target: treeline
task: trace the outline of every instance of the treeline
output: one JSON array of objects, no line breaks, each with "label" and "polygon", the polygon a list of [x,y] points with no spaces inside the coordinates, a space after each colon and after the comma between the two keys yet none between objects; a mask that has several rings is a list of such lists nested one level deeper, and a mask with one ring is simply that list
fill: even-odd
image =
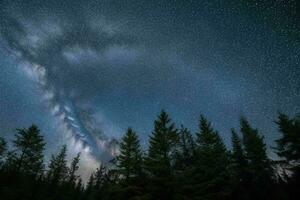
[{"label": "treeline", "polygon": [[276,140],[276,145],[273,149],[280,159],[272,160],[268,157],[266,145],[263,137],[257,129],[252,127],[245,118],[240,119],[240,131],[231,130],[232,149],[227,149],[220,136],[205,117],[201,116],[199,122],[199,129],[194,135],[185,127],[176,128],[166,112],[162,111],[155,121],[153,131],[150,135],[148,148],[145,152],[141,147],[137,134],[130,127],[121,140],[119,149],[120,153],[114,160],[113,167],[107,167],[102,164],[90,177],[86,185],[84,185],[78,173],[80,154],[75,157],[68,166],[66,158],[67,147],[63,146],[58,154],[52,156],[48,167],[44,163],[44,153],[45,143],[39,129],[34,125],[26,129],[18,129],[14,139],[12,150],[8,150],[4,139],[0,138],[0,199],[7,200],[126,200],[213,200],[231,199],[236,200],[299,199],[300,171],[300,118],[291,118],[281,113],[276,120],[280,134],[280,139]]}]

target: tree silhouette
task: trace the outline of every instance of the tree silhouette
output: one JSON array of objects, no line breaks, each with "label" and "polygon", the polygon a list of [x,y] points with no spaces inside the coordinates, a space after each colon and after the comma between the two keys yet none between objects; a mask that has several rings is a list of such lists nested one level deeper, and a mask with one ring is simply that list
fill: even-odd
[{"label": "tree silhouette", "polygon": [[235,199],[248,199],[247,188],[248,187],[250,183],[249,184],[250,175],[248,171],[248,166],[244,150],[242,144],[242,142],[240,138],[234,129],[231,130],[232,135],[231,137],[232,147],[231,158],[232,162],[232,166],[234,170],[234,175],[236,184],[234,190]]},{"label": "tree silhouette", "polygon": [[150,136],[148,154],[145,161],[146,163],[146,168],[151,178],[152,184],[150,185],[150,189],[152,193],[153,198],[162,199],[171,199],[173,191],[172,184],[172,170],[171,166],[172,160],[172,155],[175,147],[178,141],[178,135],[177,130],[169,117],[165,111],[161,111],[161,112],[157,119],[154,123],[154,130]]},{"label": "tree silhouette", "polygon": [[3,156],[4,153],[7,149],[7,144],[4,138],[0,137],[0,156]]},{"label": "tree silhouette", "polygon": [[236,170],[238,174],[239,180],[242,181],[243,179],[242,174],[243,176],[244,170],[245,170],[247,166],[247,162],[245,156],[245,154],[242,145],[241,140],[237,133],[236,133],[234,129],[231,130],[232,134],[231,138],[232,144],[232,159],[235,166]]},{"label": "tree silhouette", "polygon": [[43,160],[43,154],[45,143],[43,137],[40,133],[40,131],[36,125],[33,125],[27,129],[17,129],[17,133],[13,142],[15,148],[11,155],[13,155],[12,162],[14,165],[10,167],[18,172],[19,172],[35,176],[43,172],[44,167]]},{"label": "tree silhouette", "polygon": [[177,170],[183,170],[189,167],[193,164],[194,155],[195,151],[195,142],[193,136],[190,131],[186,128],[182,126],[181,125],[181,129],[179,131],[179,140],[178,145],[176,149],[175,156],[175,163]]},{"label": "tree silhouette", "polygon": [[142,156],[141,149],[138,138],[135,132],[130,128],[129,128],[126,133],[123,137],[120,144],[120,153],[117,157],[117,166],[121,175],[123,175],[126,181],[129,181],[130,178],[133,178],[141,175],[142,165]]},{"label": "tree silhouette", "polygon": [[60,151],[57,155],[52,155],[49,166],[47,167],[49,168],[48,173],[48,179],[49,183],[55,187],[60,183],[66,180],[68,176],[68,169],[67,165],[66,156],[67,146],[65,145],[63,145]]},{"label": "tree silhouette", "polygon": [[241,118],[240,122],[241,124],[241,132],[243,136],[243,143],[245,150],[245,155],[247,160],[248,170],[250,174],[251,178],[251,188],[247,188],[251,191],[255,191],[251,194],[256,195],[254,198],[265,199],[272,181],[273,172],[272,171],[271,164],[266,152],[266,145],[264,142],[264,137],[259,134],[257,129],[252,128],[249,123],[245,118]]},{"label": "tree silhouette", "polygon": [[97,168],[95,173],[94,174],[92,179],[94,180],[94,186],[97,190],[101,190],[106,180],[106,168],[103,164],[99,164],[101,165]]},{"label": "tree silhouette", "polygon": [[179,141],[176,147],[174,157],[174,181],[175,187],[174,185],[175,190],[174,193],[175,199],[191,199],[191,195],[193,190],[194,184],[191,180],[194,178],[192,173],[194,168],[195,162],[195,151],[196,145],[193,136],[188,129],[183,126],[181,126],[181,127],[178,134],[179,134]]},{"label": "tree silhouette", "polygon": [[117,157],[117,169],[122,178],[124,178],[123,184],[124,186],[122,197],[123,196],[127,198],[131,198],[136,197],[140,195],[141,187],[143,181],[142,178],[142,168],[143,162],[142,153],[138,137],[134,131],[129,127],[124,136],[122,137],[120,145],[120,153]]},{"label": "tree silhouette", "polygon": [[231,176],[228,153],[225,146],[220,137],[217,131],[214,130],[211,125],[202,114],[200,118],[199,128],[199,132],[196,133],[196,162],[193,175],[195,182],[194,181],[195,189],[195,195],[200,196],[205,199],[223,199],[229,196],[230,192],[230,180]]},{"label": "tree silhouette", "polygon": [[276,122],[278,124],[280,133],[283,135],[280,139],[276,140],[277,145],[276,152],[279,156],[285,158],[288,162],[292,162],[295,165],[300,165],[300,120],[299,118],[291,119],[286,115],[281,113],[281,115],[280,113]]},{"label": "tree silhouette", "polygon": [[[263,138],[257,129],[253,128],[245,118],[240,119],[241,138],[236,131],[232,129],[231,134],[232,150],[228,151],[220,136],[205,117],[201,116],[199,122],[199,129],[194,136],[189,130],[182,125],[178,131],[166,112],[162,111],[154,123],[154,130],[150,136],[147,154],[143,156],[137,135],[130,127],[122,138],[120,144],[119,155],[115,158],[116,164],[106,166],[102,163],[91,175],[88,181],[81,179],[78,173],[80,158],[80,153],[71,160],[67,161],[67,148],[65,144],[56,155],[52,155],[47,169],[44,169],[43,152],[45,144],[38,128],[34,125],[26,129],[19,129],[11,145],[7,145],[4,139],[0,137],[0,158],[2,163],[0,167],[0,198],[6,200],[58,200],[94,200],[98,199],[107,200],[166,200],[196,200],[200,199],[213,200],[232,199],[236,200],[267,199],[277,200],[286,199],[299,199],[300,153],[299,146],[300,118],[291,118],[281,113],[276,120],[281,136],[276,142],[276,154],[283,160],[271,160],[267,154],[267,148]],[[278,163],[285,163],[286,168],[278,168]],[[279,176],[275,179],[275,174]]]},{"label": "tree silhouette", "polygon": [[92,173],[89,178],[86,189],[86,196],[89,196],[92,192],[94,189],[95,184],[95,180],[94,173]]},{"label": "tree silhouette", "polygon": [[284,161],[288,166],[287,171],[292,172],[292,174],[289,178],[290,190],[292,200],[293,199],[297,199],[300,194],[298,187],[300,183],[300,120],[298,116],[298,118],[290,119],[287,115],[280,113],[276,122],[278,124],[279,130],[282,135],[281,139],[276,140],[277,145],[276,152],[278,156],[285,159]]},{"label": "tree silhouette", "polygon": [[174,146],[178,141],[178,136],[176,128],[175,130],[175,125],[171,121],[171,120],[165,111],[162,111],[158,117],[158,118],[154,123],[154,130],[150,136],[149,145],[148,155],[146,161],[148,164],[149,172],[153,175],[169,175],[171,172],[171,163],[173,150]]},{"label": "tree silhouette", "polygon": [[4,160],[4,155],[7,149],[7,144],[4,138],[0,137],[0,170],[1,170]]},{"label": "tree silhouette", "polygon": [[71,184],[75,185],[76,181],[78,177],[76,174],[76,173],[79,168],[78,163],[79,165],[80,157],[80,153],[78,153],[76,157],[74,157],[71,163],[71,165],[69,171],[69,177],[68,175],[69,181],[68,179],[69,184]]}]

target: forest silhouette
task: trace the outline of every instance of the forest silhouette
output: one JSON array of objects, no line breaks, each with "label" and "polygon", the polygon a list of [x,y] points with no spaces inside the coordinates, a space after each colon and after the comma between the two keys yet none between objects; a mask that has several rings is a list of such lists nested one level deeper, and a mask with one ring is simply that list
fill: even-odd
[{"label": "forest silhouette", "polygon": [[137,133],[130,127],[121,139],[119,147],[119,153],[108,167],[102,164],[91,175],[88,181],[84,184],[78,172],[80,160],[80,153],[69,162],[67,160],[67,145],[62,146],[58,153],[51,156],[49,165],[45,166],[44,159],[45,141],[38,127],[34,125],[27,128],[17,130],[10,149],[5,139],[0,137],[0,200],[174,200],[223,200],[228,199],[239,200],[296,199],[300,197],[299,191],[300,179],[300,117],[292,117],[279,113],[275,122],[279,131],[278,139],[272,149],[277,155],[279,159],[273,160],[267,155],[267,148],[262,134],[248,122],[246,118],[240,118],[240,130],[231,129],[231,147],[227,148],[219,134],[205,117],[201,114],[198,130],[195,134],[183,126],[177,127],[165,111],[161,111],[154,123],[154,128],[149,137],[147,149],[142,149]]}]

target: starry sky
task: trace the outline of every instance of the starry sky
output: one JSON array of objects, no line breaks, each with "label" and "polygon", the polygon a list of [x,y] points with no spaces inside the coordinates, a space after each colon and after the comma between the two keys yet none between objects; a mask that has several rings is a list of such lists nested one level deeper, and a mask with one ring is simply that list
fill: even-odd
[{"label": "starry sky", "polygon": [[82,157],[86,168],[91,168],[97,165],[98,161],[105,160],[114,153],[115,142],[113,138],[119,138],[129,126],[136,130],[143,146],[147,146],[147,139],[153,127],[153,122],[161,109],[165,109],[177,125],[183,124],[195,133],[200,114],[204,114],[219,132],[226,144],[230,145],[230,131],[232,127],[238,128],[239,117],[243,115],[264,135],[267,144],[271,147],[278,134],[274,121],[278,111],[284,112],[292,116],[300,113],[300,25],[299,4],[292,0],[253,1],[221,0],[159,0],[155,1],[143,0],[77,0],[53,1],[35,0],[1,0],[0,6],[0,135],[11,139],[17,128],[27,127],[33,123],[39,126],[47,142],[47,154],[55,153],[61,144],[68,144],[70,156],[79,151],[85,152]]}]

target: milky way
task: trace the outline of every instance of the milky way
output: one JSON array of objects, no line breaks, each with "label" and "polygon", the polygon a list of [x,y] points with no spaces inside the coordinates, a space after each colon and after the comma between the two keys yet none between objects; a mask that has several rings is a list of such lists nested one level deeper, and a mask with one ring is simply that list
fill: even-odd
[{"label": "milky way", "polygon": [[115,138],[119,138],[128,126],[132,126],[139,134],[144,146],[152,127],[154,119],[161,109],[166,109],[177,124],[183,124],[195,131],[200,113],[205,114],[213,123],[228,145],[230,128],[237,127],[239,116],[244,115],[264,134],[269,145],[278,136],[273,121],[278,111],[293,115],[299,113],[300,91],[300,34],[299,17],[295,1],[244,1],[240,4],[236,1],[42,1],[2,1],[0,17],[1,32],[0,45],[1,82],[0,107],[0,126],[6,136],[12,135],[15,128],[37,123],[44,133],[51,153],[61,144],[68,143],[71,152],[84,151],[90,160],[108,160],[115,151]]}]

